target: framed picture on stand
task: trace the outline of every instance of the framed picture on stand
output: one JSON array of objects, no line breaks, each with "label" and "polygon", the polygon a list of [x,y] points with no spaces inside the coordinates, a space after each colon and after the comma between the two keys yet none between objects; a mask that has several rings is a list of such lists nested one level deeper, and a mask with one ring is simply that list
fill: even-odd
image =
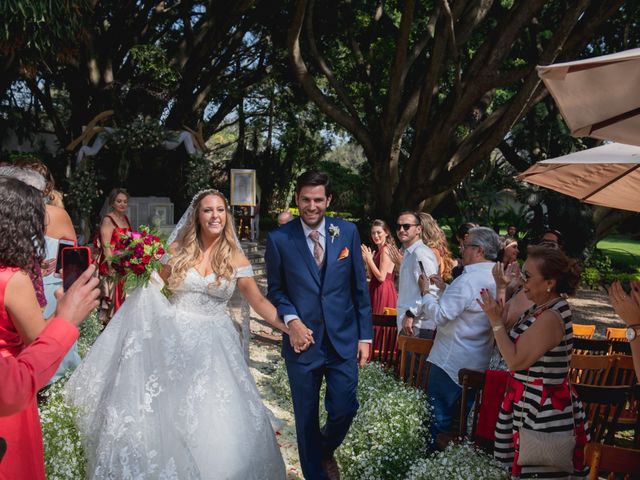
[{"label": "framed picture on stand", "polygon": [[233,206],[244,206],[251,207],[256,205],[256,172],[252,169],[231,169],[230,174],[230,180],[231,184],[230,193],[230,204]]}]

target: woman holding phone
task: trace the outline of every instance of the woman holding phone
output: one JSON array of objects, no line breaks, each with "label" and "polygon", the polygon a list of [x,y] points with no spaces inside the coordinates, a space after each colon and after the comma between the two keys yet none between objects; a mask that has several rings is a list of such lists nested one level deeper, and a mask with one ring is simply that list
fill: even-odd
[{"label": "woman holding phone", "polygon": [[[29,274],[44,259],[45,247],[44,233],[45,209],[41,192],[14,178],[0,177],[0,272],[0,357],[17,356],[41,333],[46,324]],[[44,479],[43,449],[38,412],[34,399],[27,408],[13,415],[0,418],[0,430],[10,449],[0,465],[0,478],[31,479]]]}]

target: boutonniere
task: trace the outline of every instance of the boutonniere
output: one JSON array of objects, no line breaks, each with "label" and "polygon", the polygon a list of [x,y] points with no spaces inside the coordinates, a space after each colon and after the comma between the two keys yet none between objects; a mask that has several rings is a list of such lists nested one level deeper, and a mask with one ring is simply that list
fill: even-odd
[{"label": "boutonniere", "polygon": [[348,247],[344,247],[341,251],[338,258],[339,261],[344,259],[348,257],[349,255],[349,251]]},{"label": "boutonniere", "polygon": [[329,229],[329,234],[331,238],[331,243],[333,243],[334,239],[340,235],[340,228],[337,226],[333,224],[330,224]]}]

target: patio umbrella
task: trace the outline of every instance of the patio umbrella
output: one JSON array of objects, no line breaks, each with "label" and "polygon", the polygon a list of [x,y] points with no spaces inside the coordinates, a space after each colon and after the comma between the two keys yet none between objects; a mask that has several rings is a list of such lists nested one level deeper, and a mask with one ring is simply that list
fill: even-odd
[{"label": "patio umbrella", "polygon": [[538,162],[517,177],[519,180],[545,187],[576,198],[584,202],[608,207],[640,212],[640,147],[613,143]]},{"label": "patio umbrella", "polygon": [[537,67],[539,75],[552,95],[573,135],[577,137],[586,136],[640,146],[640,48],[613,54],[577,61]]}]

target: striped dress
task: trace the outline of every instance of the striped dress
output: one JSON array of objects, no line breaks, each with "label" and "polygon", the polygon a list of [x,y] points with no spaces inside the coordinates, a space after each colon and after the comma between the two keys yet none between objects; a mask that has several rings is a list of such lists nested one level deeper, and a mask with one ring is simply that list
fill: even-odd
[{"label": "striped dress", "polygon": [[[566,300],[562,299],[548,308],[558,312],[565,324],[565,336],[560,344],[547,352],[527,370],[512,371],[496,426],[494,456],[508,467],[514,477],[527,478],[544,478],[563,479],[584,478],[587,473],[584,463],[583,449],[587,439],[584,410],[574,391],[570,396],[567,381],[568,366],[571,358],[572,340],[572,327],[571,312]],[[570,473],[554,471],[554,468],[541,466],[517,466],[518,454],[517,450],[519,431],[524,422],[527,429],[554,433],[565,432],[570,436],[574,431],[575,419],[576,445],[574,456],[575,471]],[[541,312],[535,313],[535,305],[524,313],[509,334],[514,343],[534,323]]]}]

